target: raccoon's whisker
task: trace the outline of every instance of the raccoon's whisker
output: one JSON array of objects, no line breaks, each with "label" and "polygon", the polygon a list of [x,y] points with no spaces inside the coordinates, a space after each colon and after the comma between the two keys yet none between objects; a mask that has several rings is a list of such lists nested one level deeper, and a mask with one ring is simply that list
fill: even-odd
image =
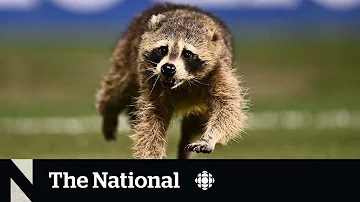
[{"label": "raccoon's whisker", "polygon": [[192,82],[192,79],[191,79],[189,80],[188,80],[191,84],[197,86],[196,84]]},{"label": "raccoon's whisker", "polygon": [[199,86],[191,80],[193,80],[194,79],[190,79],[191,84],[196,85],[194,86]]},{"label": "raccoon's whisker", "polygon": [[151,69],[155,68],[154,67],[154,66],[149,65],[146,63],[145,62],[145,61],[140,61],[144,63],[142,64],[145,64],[145,67]]},{"label": "raccoon's whisker", "polygon": [[147,71],[149,71],[155,73],[156,73],[156,66],[152,66],[147,64],[148,63],[144,63],[145,61],[140,61],[142,62],[143,62],[143,63],[145,66],[146,67],[142,70]]},{"label": "raccoon's whisker", "polygon": [[188,80],[186,80],[189,85],[190,91],[191,93],[191,82]]},{"label": "raccoon's whisker", "polygon": [[148,62],[155,65],[158,65],[158,63],[152,61],[147,59],[141,61],[144,62]]},{"label": "raccoon's whisker", "polygon": [[151,91],[150,92],[149,94],[150,96],[153,91],[158,80],[160,76],[159,74],[158,76],[152,87]]},{"label": "raccoon's whisker", "polygon": [[144,83],[146,83],[152,78],[157,75],[155,73],[151,75]]},{"label": "raccoon's whisker", "polygon": [[177,109],[175,105],[172,101],[169,101],[172,106],[176,109]]},{"label": "raccoon's whisker", "polygon": [[207,85],[211,85],[209,84],[203,83],[194,78],[193,79],[194,81],[200,84]]},{"label": "raccoon's whisker", "polygon": [[145,63],[144,62],[145,66],[145,70],[149,70],[154,71],[154,67],[149,65]]},{"label": "raccoon's whisker", "polygon": [[152,62],[154,61],[146,60],[148,62],[155,65],[158,65],[158,63]]},{"label": "raccoon's whisker", "polygon": [[182,85],[185,81],[186,80],[182,80],[175,85],[176,86],[171,87],[171,89],[176,89],[178,86]]},{"label": "raccoon's whisker", "polygon": [[164,87],[165,88],[164,84],[162,83],[164,82],[160,82],[163,88]]},{"label": "raccoon's whisker", "polygon": [[154,69],[150,68],[146,68],[143,70],[153,72],[155,73]]},{"label": "raccoon's whisker", "polygon": [[139,71],[143,72],[147,72],[147,74],[152,74],[150,75],[157,74],[156,71],[155,71],[151,69],[143,69]]}]

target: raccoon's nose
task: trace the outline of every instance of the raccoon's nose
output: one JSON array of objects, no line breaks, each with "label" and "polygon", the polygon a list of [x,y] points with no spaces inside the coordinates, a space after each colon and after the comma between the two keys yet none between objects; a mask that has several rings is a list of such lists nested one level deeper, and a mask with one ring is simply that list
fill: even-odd
[{"label": "raccoon's nose", "polygon": [[176,72],[176,68],[175,65],[168,63],[164,64],[161,68],[161,71],[162,75],[166,77],[170,77],[174,76]]}]

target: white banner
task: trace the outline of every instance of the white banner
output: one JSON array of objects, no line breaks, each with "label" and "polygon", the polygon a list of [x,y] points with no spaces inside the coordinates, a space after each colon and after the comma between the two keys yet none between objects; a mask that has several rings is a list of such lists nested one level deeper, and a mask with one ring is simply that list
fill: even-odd
[{"label": "white banner", "polygon": [[117,5],[118,5],[125,0],[51,0],[54,4],[61,8],[66,10],[69,11],[77,13],[97,13],[105,11],[112,8]]},{"label": "white banner", "polygon": [[29,10],[34,9],[39,6],[41,0],[0,0],[0,10]]}]

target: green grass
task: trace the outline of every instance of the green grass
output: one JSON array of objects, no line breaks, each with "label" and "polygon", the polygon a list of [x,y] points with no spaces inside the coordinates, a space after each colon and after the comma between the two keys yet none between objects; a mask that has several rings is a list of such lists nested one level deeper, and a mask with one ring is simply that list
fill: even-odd
[{"label": "green grass", "polygon": [[[237,48],[238,73],[243,76],[244,84],[249,90],[253,111],[272,110],[306,110],[315,112],[324,110],[339,109],[360,110],[360,56],[360,41],[343,39],[332,41],[310,39],[302,41],[261,41],[255,42],[238,41]],[[5,43],[0,46],[0,117],[78,116],[95,114],[94,103],[94,95],[99,86],[100,76],[108,71],[110,64],[109,59],[114,45],[113,41],[97,41],[86,43],[71,43],[55,40],[51,42]],[[240,142],[231,144],[225,147],[219,146],[211,155],[198,155],[199,158],[360,158],[360,131],[347,129],[321,130],[303,130],[249,131]],[[60,134],[48,135],[39,134],[35,135],[3,134],[0,128],[0,158],[131,158],[130,139],[123,134],[116,143],[109,144],[104,141],[100,134],[92,134],[73,136]],[[168,158],[175,158],[178,135],[173,133],[169,139]]]},{"label": "green grass", "polygon": [[[360,158],[360,138],[359,131],[353,130],[329,130],[319,131],[303,130],[291,131],[278,130],[274,131],[254,131],[249,134],[244,136],[242,140],[232,143],[227,146],[217,146],[214,152],[210,154],[198,154],[197,158],[234,159],[275,159],[282,159],[293,158],[300,159],[309,158],[313,159],[334,158]],[[102,159],[106,158],[123,159],[131,158],[130,141],[126,134],[121,134],[116,142],[106,143],[100,134],[77,135],[73,136],[69,135],[12,135],[8,135],[0,135],[0,158],[98,158]],[[168,139],[169,144],[167,154],[169,159],[176,158],[178,135],[174,133]]]}]

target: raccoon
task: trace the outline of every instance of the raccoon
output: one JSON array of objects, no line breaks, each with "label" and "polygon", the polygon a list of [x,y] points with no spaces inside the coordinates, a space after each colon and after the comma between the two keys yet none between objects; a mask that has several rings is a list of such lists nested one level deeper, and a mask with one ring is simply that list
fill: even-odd
[{"label": "raccoon", "polygon": [[245,121],[247,117],[245,93],[235,70],[234,51],[232,35],[224,22],[218,17],[195,6],[169,3],[158,3],[145,10],[135,17],[119,40],[111,58],[112,67],[101,83],[101,88],[96,95],[96,108],[102,119],[102,133],[107,141],[116,140],[119,114],[124,111],[129,115],[133,133],[130,137],[133,141],[133,158],[142,159],[159,159],[166,158],[166,133],[170,123],[174,116],[181,116],[181,137],[178,146],[177,158],[182,159],[193,158],[195,153],[211,153],[215,148],[216,144],[226,145],[229,141],[241,137],[241,133],[245,128]]}]

